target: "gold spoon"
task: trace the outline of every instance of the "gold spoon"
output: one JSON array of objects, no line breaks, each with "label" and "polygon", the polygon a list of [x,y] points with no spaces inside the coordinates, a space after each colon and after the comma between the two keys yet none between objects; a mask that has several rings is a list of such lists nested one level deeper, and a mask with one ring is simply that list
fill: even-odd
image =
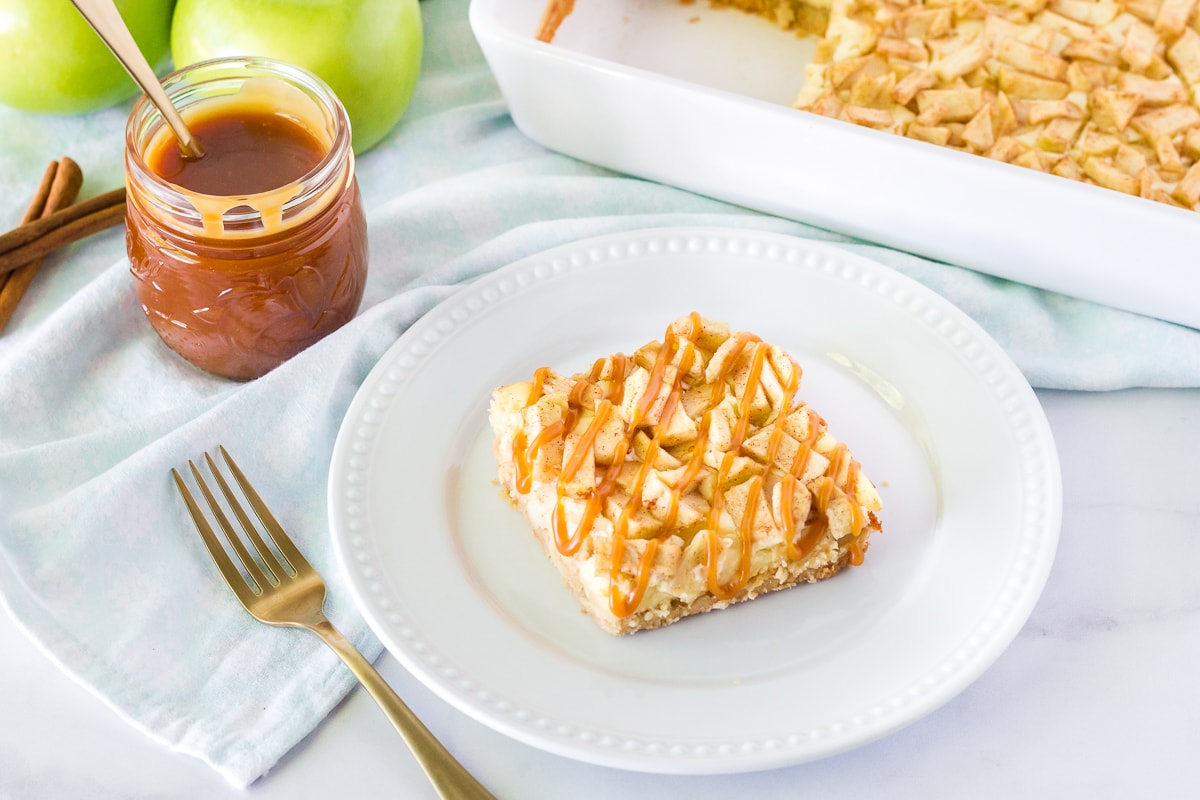
[{"label": "gold spoon", "polygon": [[75,7],[114,55],[163,116],[179,141],[184,154],[199,158],[203,152],[164,90],[116,8],[113,0],[69,0]]}]

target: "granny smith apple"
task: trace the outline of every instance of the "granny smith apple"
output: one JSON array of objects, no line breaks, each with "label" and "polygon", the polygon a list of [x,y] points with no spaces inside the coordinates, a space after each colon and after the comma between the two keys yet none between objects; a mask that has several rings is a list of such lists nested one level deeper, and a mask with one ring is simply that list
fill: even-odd
[{"label": "granny smith apple", "polygon": [[327,82],[345,106],[351,122],[354,151],[361,153],[375,144],[396,125],[408,105],[419,76],[423,36],[418,0],[177,0],[171,35],[172,55],[177,69],[208,58],[231,56],[265,56],[305,67]]},{"label": "granny smith apple", "polygon": [[[0,0],[0,103],[30,111],[50,113],[82,113],[111,105],[133,96],[139,90],[120,64],[68,0]],[[117,7],[149,62],[153,65],[163,61],[168,51],[171,22],[174,0],[116,0]]]}]

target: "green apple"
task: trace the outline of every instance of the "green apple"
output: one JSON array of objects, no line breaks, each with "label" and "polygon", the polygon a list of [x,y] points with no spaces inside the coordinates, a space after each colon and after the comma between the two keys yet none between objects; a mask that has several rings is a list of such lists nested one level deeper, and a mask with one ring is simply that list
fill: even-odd
[{"label": "green apple", "polygon": [[171,36],[172,55],[177,69],[210,58],[230,56],[266,56],[307,68],[328,83],[345,106],[351,122],[354,151],[361,153],[375,144],[394,127],[409,104],[420,70],[423,34],[418,0],[177,0]]},{"label": "green apple", "polygon": [[[136,94],[138,89],[117,60],[68,0],[0,0],[0,103],[29,111],[49,113],[83,113],[115,104]],[[148,61],[153,65],[163,61],[168,51],[171,20],[174,0],[116,0],[116,5]]]}]

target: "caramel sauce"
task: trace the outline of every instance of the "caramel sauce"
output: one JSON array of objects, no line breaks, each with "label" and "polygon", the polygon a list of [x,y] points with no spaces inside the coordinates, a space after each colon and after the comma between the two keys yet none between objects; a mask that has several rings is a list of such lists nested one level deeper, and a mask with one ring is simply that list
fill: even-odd
[{"label": "caramel sauce", "polygon": [[793,410],[792,405],[795,395],[798,390],[801,370],[793,360],[786,383],[783,388],[783,396],[781,400],[779,412],[775,419],[766,454],[766,461],[769,470],[775,465],[778,454],[778,450],[785,434],[784,425]]},{"label": "caramel sauce", "polygon": [[722,592],[728,592],[730,596],[745,586],[750,576],[753,545],[754,522],[757,516],[757,507],[762,498],[763,482],[763,476],[756,476],[750,480],[747,497],[747,501],[740,528],[740,545],[738,568],[731,586],[722,588]]},{"label": "caramel sauce", "polygon": [[527,407],[531,406],[539,400],[544,392],[544,384],[549,372],[549,367],[541,367],[535,370],[533,381],[525,405]]},{"label": "caramel sauce", "polygon": [[798,479],[803,477],[812,451],[820,432],[820,426],[824,423],[809,409],[810,417],[808,433],[805,441],[801,443],[794,460],[791,472]]},{"label": "caramel sauce", "polygon": [[515,486],[518,493],[526,494],[530,491],[532,483],[532,461],[530,457],[527,436],[523,427],[519,427],[514,434],[512,445],[512,456],[516,467]]},{"label": "caramel sauce", "polygon": [[565,426],[564,421],[558,421],[541,430],[535,437],[533,442],[526,444],[524,431],[520,429],[514,437],[514,457],[517,464],[517,471],[518,475],[517,486],[518,492],[524,494],[530,490],[532,482],[532,464],[536,457],[539,450],[544,444],[557,438],[563,433]]},{"label": "caramel sauce", "polygon": [[635,408],[634,415],[630,422],[630,431],[636,431],[660,393],[668,360],[663,357],[670,349],[668,344],[664,343],[650,373],[648,384],[641,398]]},{"label": "caramel sauce", "polygon": [[[624,398],[625,378],[629,371],[629,360],[624,354],[619,353],[612,357],[612,372],[614,376],[610,383],[611,387],[609,391],[608,398],[615,405],[621,405]],[[614,377],[619,375],[621,378]]]},{"label": "caramel sauce", "polygon": [[837,477],[842,473],[843,464],[847,456],[848,449],[844,443],[839,443],[831,453],[825,475],[833,481],[836,486]]},{"label": "caramel sauce", "polygon": [[819,480],[819,487],[814,496],[814,505],[817,511],[814,521],[803,528],[797,548],[804,556],[808,555],[826,532],[828,527],[827,511],[829,503],[832,498],[835,485],[833,481],[826,476]]},{"label": "caramel sauce", "polygon": [[[681,399],[682,382],[696,355],[694,340],[700,333],[702,323],[698,312],[692,312],[691,325],[680,356],[680,362],[660,413],[659,422],[630,491],[631,497],[624,507],[613,530],[610,569],[610,609],[617,617],[626,617],[633,613],[640,603],[648,586],[654,558],[659,544],[658,538],[650,539],[640,560],[632,592],[623,592],[619,581],[630,515],[642,505],[642,497],[645,481],[652,469],[661,445],[661,438]],[[669,330],[657,355],[652,375],[659,374],[653,394],[649,387],[639,402],[631,430],[635,431],[657,398],[662,384],[662,379],[678,345],[677,337]]]},{"label": "caramel sauce", "polygon": [[[564,504],[567,484],[573,479],[599,432],[607,421],[613,406],[623,395],[624,383],[628,373],[628,361],[622,354],[612,359],[612,377],[608,392],[598,405],[593,419],[583,435],[570,461],[563,467],[556,484],[556,503],[553,520],[556,546],[560,553],[569,556],[578,550],[607,499],[615,489],[617,480],[631,441],[627,438],[623,440],[613,461],[586,503],[579,523],[573,533],[568,533]],[[594,362],[587,380],[576,381],[568,398],[568,408],[564,424],[570,423],[568,430],[573,430],[582,406],[586,389],[598,380],[608,360],[603,358]]]},{"label": "caramel sauce", "polygon": [[715,408],[724,398],[727,388],[726,380],[730,369],[739,359],[747,344],[753,341],[759,341],[753,335],[743,332],[738,334],[731,352],[721,366],[713,382],[714,388],[713,396],[708,404],[710,408]]},{"label": "caramel sauce", "polygon": [[[521,494],[526,494],[530,490],[532,482],[532,464],[542,443],[550,439],[539,436],[532,447],[527,443],[527,439],[523,426],[514,434],[513,447],[513,459],[516,465],[516,489]],[[533,406],[541,397],[544,391],[544,384],[549,372],[549,367],[540,367],[535,372],[524,406],[526,408]]]},{"label": "caramel sauce", "polygon": [[180,355],[205,370],[241,381],[258,377],[345,324],[355,315],[364,292],[368,260],[367,227],[347,139],[326,126],[318,105],[300,89],[275,78],[248,78],[237,93],[201,100],[188,107],[186,120],[205,150],[201,158],[184,157],[165,125],[131,145],[146,170],[128,168],[127,243],[131,271],[144,312],[159,336]]},{"label": "caramel sauce", "polygon": [[[750,414],[754,400],[761,382],[761,375],[765,357],[766,346],[758,346],[754,351],[744,393],[740,401],[738,413],[738,419],[732,438],[731,452],[738,452],[742,446],[749,423]],[[786,412],[785,408],[781,413]]]},{"label": "caramel sauce", "polygon": [[649,539],[646,550],[641,557],[632,592],[626,593],[621,590],[617,577],[610,572],[610,608],[616,617],[623,618],[635,612],[643,597],[648,586],[652,571],[653,562],[659,545],[659,539]]},{"label": "caramel sauce", "polygon": [[166,140],[146,154],[147,166],[167,181],[191,191],[213,196],[232,196],[256,194],[279,188],[299,180],[320,164],[328,148],[307,129],[288,116],[265,109],[241,109],[237,114],[195,115],[189,122],[189,129],[203,145],[204,155],[199,158],[184,154],[174,142]]},{"label": "caramel sauce", "polygon": [[842,463],[847,451],[845,444],[840,442],[831,454],[824,476],[820,480],[820,487],[814,497],[817,514],[814,522],[806,526],[802,533],[798,548],[807,555],[824,534],[828,527],[827,512],[837,486],[836,480],[841,471]]},{"label": "caramel sauce", "polygon": [[[762,476],[755,476],[749,483],[746,506],[739,530],[739,548],[738,561],[732,581],[726,585],[721,585],[719,581],[719,564],[720,542],[716,532],[718,528],[710,515],[709,533],[706,543],[707,569],[707,587],[710,593],[721,600],[727,600],[733,597],[745,586],[749,579],[752,565],[754,520],[757,512],[757,506],[762,494]],[[717,490],[714,494],[713,510],[718,521],[723,502],[723,496]],[[733,453],[727,453],[722,464],[722,472],[728,463],[732,463]]]},{"label": "caramel sauce", "polygon": [[628,438],[619,444],[616,456],[605,472],[603,477],[587,501],[579,524],[574,533],[568,535],[563,501],[565,497],[565,482],[559,482],[557,486],[557,497],[554,515],[556,547],[564,555],[570,555],[578,550],[607,499],[614,492],[630,442]]},{"label": "caramel sauce", "polygon": [[[584,532],[589,530],[600,508],[600,504],[595,502],[595,493],[585,507],[585,512],[574,534],[568,537],[564,505],[567,485],[578,471],[594,442],[595,438],[607,420],[612,410],[612,403],[605,398],[598,405],[593,419],[582,435],[570,460],[564,465],[556,484],[556,503],[554,517],[556,546],[563,555],[570,555],[577,551],[583,540]],[[558,427],[559,422],[546,428],[548,430]],[[572,397],[577,395],[573,388]],[[574,419],[570,427],[574,428]]]},{"label": "caramel sauce", "polygon": [[623,592],[620,585],[621,570],[630,517],[641,505],[642,493],[645,481],[651,470],[658,448],[658,442],[653,439],[631,489],[631,499],[624,506],[613,528],[610,567],[610,608],[616,616],[627,616],[634,611],[640,602],[648,583],[650,570],[658,544],[658,539],[650,539],[642,556],[632,593]]},{"label": "caramel sauce", "polygon": [[579,524],[573,534],[568,533],[564,502],[566,495],[563,483],[559,483],[556,488],[557,495],[554,513],[554,521],[555,543],[559,552],[566,556],[573,555],[583,543],[585,532],[589,531],[599,512],[602,501],[598,501],[594,496],[587,502]]},{"label": "caramel sauce", "polygon": [[678,479],[670,494],[668,511],[663,523],[663,529],[668,530],[674,527],[683,493],[696,477],[703,466],[703,458],[711,425],[711,411],[707,411],[703,415],[699,424],[697,438],[694,443],[691,457],[683,472]]},{"label": "caramel sauce", "polygon": [[857,538],[866,522],[856,498],[858,478],[860,467],[856,461],[851,460],[847,473],[844,490],[849,499],[852,517],[851,522],[851,533]]},{"label": "caramel sauce", "polygon": [[849,545],[850,560],[850,564],[854,566],[861,566],[864,562],[865,553],[862,546],[862,540],[856,536]]},{"label": "caramel sauce", "polygon": [[598,404],[593,418],[579,440],[571,459],[564,468],[560,479],[560,483],[570,479],[576,474],[600,430],[607,421],[613,407],[609,400],[605,399]]},{"label": "caramel sauce", "polygon": [[[605,503],[615,491],[635,436],[662,393],[668,369],[678,352],[679,363],[665,397],[655,431],[630,488],[630,496],[613,523],[609,577],[610,609],[619,618],[634,613],[647,590],[661,537],[649,538],[628,592],[622,586],[624,552],[631,520],[643,505],[643,491],[661,446],[662,436],[682,399],[683,381],[696,355],[695,341],[701,330],[701,316],[693,311],[690,328],[682,337],[669,328],[650,371],[647,386],[635,407],[612,459],[587,499],[581,519],[573,532],[568,532],[564,504],[567,484],[574,478],[616,404],[621,404],[631,363],[623,354],[595,361],[588,375],[573,384],[563,421],[547,426],[528,447],[519,429],[513,443],[518,475],[518,491],[528,492],[531,465],[541,445],[575,428],[588,388],[597,384],[607,365],[613,374],[608,390],[558,478],[554,516],[555,543],[560,553],[569,557],[580,548]],[[786,419],[792,412],[801,372],[793,360],[768,442],[764,473],[749,479],[746,506],[739,528],[738,559],[732,581],[722,586],[719,577],[720,540],[717,533],[726,502],[722,488],[737,456],[741,455],[754,400],[760,390],[768,347],[755,337],[741,332],[714,380],[714,394],[702,411],[691,456],[669,492],[667,513],[659,530],[672,531],[683,495],[702,469],[712,420],[712,410],[723,400],[729,373],[747,346],[755,344],[730,446],[715,473],[713,494],[706,522],[706,581],[709,592],[722,601],[736,596],[749,582],[752,565],[755,520],[764,497],[765,479],[776,468]],[[806,439],[800,443],[790,470],[780,478],[782,521],[789,559],[798,560],[807,556],[826,533],[828,522],[825,513],[839,488],[837,481],[849,452],[843,443],[836,447],[815,496],[816,520],[803,526],[798,541],[792,501],[824,423],[811,409]],[[865,522],[856,502],[852,502],[855,540],[850,544],[851,564],[861,564],[863,552],[857,535]],[[536,372],[527,407],[539,400],[546,375],[545,367]],[[854,493],[859,467],[852,459],[846,467],[848,493]]]},{"label": "caramel sauce", "polygon": [[[725,502],[721,488],[735,456],[739,454],[747,431],[751,408],[761,383],[761,377],[767,346],[759,344],[753,354],[744,392],[739,404],[738,420],[733,432],[731,448],[724,456],[717,474],[708,526],[707,556],[708,560],[707,585],[710,592],[719,599],[728,600],[744,587],[749,578],[752,556],[752,539],[754,515],[762,487],[761,477],[754,478],[748,492],[747,503],[739,533],[740,541],[739,559],[734,577],[730,584],[723,586],[719,583],[718,568],[719,540],[718,536],[720,513]],[[738,344],[738,351],[721,366],[732,366],[748,339],[742,338]],[[787,408],[780,408],[780,416],[786,416]],[[774,460],[768,460],[767,471],[771,469]]]},{"label": "caramel sauce", "polygon": [[[781,506],[785,536],[789,558],[793,560],[800,560],[807,557],[819,539],[821,535],[802,537],[798,543],[795,538],[796,524],[793,504],[795,487],[798,481],[803,478],[812,449],[820,432],[818,417],[810,410],[809,426],[805,440],[800,444],[789,473],[781,482]],[[823,529],[819,533],[823,535]]]},{"label": "caramel sauce", "polygon": [[[863,556],[859,534],[866,523],[855,497],[859,466],[853,459],[849,459],[847,446],[840,442],[832,453],[815,498],[815,505],[818,512],[813,523],[806,525],[802,531],[800,541],[794,545],[797,559],[806,557],[824,535],[828,527],[828,507],[838,492],[848,496],[852,515],[851,532],[853,539],[850,547],[851,565],[861,565]],[[844,465],[848,476],[844,488],[837,483]]]},{"label": "caramel sauce", "polygon": [[780,480],[780,496],[781,524],[787,549],[788,558],[793,561],[802,559],[807,554],[801,552],[799,546],[795,540],[796,525],[794,507],[795,490],[797,479],[793,474],[789,473]]}]

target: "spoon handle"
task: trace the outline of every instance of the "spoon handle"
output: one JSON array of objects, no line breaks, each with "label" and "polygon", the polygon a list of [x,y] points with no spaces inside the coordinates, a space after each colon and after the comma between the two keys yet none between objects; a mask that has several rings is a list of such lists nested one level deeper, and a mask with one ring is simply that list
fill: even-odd
[{"label": "spoon handle", "polygon": [[104,42],[133,79],[147,95],[161,113],[175,134],[185,152],[197,157],[203,154],[198,144],[166,94],[148,62],[137,44],[112,0],[69,0]]}]

